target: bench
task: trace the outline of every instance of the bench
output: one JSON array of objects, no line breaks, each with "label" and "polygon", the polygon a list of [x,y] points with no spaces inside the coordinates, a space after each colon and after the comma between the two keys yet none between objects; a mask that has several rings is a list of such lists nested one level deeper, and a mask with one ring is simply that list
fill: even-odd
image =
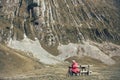
[{"label": "bench", "polygon": [[68,76],[73,75],[71,76],[76,75],[76,76],[79,75],[91,75],[92,71],[90,71],[90,67],[93,65],[81,65],[78,67],[80,70],[80,72],[76,74],[74,73],[71,74],[70,68],[72,67],[69,67],[68,74]]},{"label": "bench", "polygon": [[91,70],[90,72],[90,67],[93,65],[80,65],[79,69],[80,67],[80,75],[89,75],[93,72]]}]

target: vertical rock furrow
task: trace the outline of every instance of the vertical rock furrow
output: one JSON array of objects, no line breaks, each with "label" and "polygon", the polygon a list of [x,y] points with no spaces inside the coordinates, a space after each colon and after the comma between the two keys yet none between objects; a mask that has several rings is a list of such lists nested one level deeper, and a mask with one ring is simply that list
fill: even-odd
[{"label": "vertical rock furrow", "polygon": [[[1,5],[0,3],[0,10],[3,12],[0,12],[1,15],[2,13],[1,18],[3,15],[3,22],[7,20],[10,25],[7,26],[10,28],[10,30],[7,31],[11,34],[6,35],[10,37],[10,36],[14,37],[14,39],[20,40],[24,38],[24,34],[26,34],[27,37],[34,40],[35,37],[39,37],[37,38],[41,41],[45,40],[44,43],[45,41],[45,44],[50,44],[53,45],[53,43],[63,43],[74,42],[76,43],[81,40],[88,39],[94,40],[97,41],[102,41],[102,40],[106,41],[117,42],[120,38],[119,31],[120,27],[119,29],[120,22],[119,24],[120,18],[119,11],[119,1],[115,0],[11,0],[9,1],[1,0],[3,4]],[[13,28],[11,29],[11,25],[13,25]]]}]

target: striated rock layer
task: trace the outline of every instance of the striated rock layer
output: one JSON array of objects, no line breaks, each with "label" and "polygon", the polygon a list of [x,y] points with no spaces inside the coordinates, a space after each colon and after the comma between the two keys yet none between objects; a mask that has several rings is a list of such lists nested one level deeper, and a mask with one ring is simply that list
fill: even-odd
[{"label": "striated rock layer", "polygon": [[[16,40],[20,41],[26,38],[26,37],[32,40],[34,40],[37,38],[40,42],[43,48],[54,55],[58,56],[58,54],[62,54],[58,52],[57,46],[62,44],[77,43],[83,43],[83,45],[85,41],[89,40],[102,43],[103,42],[109,42],[114,43],[120,45],[120,5],[119,7],[120,1],[118,0],[0,0],[0,43],[3,43],[8,44],[11,40],[16,41]],[[88,53],[87,50],[84,52]],[[85,48],[85,47],[86,46],[82,47]]]},{"label": "striated rock layer", "polygon": [[[119,0],[25,0],[5,0],[7,1],[1,0],[0,8],[1,10],[0,14],[1,29],[1,34],[0,32],[1,37],[0,41],[9,41],[9,38],[20,40],[23,39],[24,34],[28,36],[29,38],[34,40],[35,36],[36,37],[47,45],[54,45],[58,43],[65,43],[72,42],[76,43],[81,41],[84,40],[90,39],[99,42],[108,41],[113,42],[119,44],[120,37],[120,33],[119,28],[120,30],[119,24],[120,26],[119,4]],[[4,23],[6,24],[1,24]]]}]

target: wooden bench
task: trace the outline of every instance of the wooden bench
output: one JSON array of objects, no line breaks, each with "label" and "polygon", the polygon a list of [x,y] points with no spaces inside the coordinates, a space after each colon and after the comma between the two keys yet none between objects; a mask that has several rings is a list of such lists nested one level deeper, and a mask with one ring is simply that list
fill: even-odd
[{"label": "wooden bench", "polygon": [[90,67],[93,65],[81,65],[78,67],[80,70],[80,72],[76,74],[71,74],[70,69],[72,67],[69,67],[68,74],[67,73],[68,76],[79,75],[91,75],[92,71],[90,71]]},{"label": "wooden bench", "polygon": [[80,67],[80,75],[89,75],[93,72],[91,70],[90,72],[90,67],[93,65],[80,65],[79,69]]}]

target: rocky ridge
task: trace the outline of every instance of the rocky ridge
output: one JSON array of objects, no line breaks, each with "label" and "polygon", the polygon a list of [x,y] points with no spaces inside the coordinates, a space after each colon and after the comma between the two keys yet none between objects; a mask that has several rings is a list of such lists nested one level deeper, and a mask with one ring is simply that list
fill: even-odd
[{"label": "rocky ridge", "polygon": [[[70,43],[81,44],[80,48],[85,50],[85,53],[83,52],[80,53],[93,57],[92,53],[94,53],[94,55],[98,55],[97,52],[93,52],[97,50],[101,52],[101,50],[99,50],[99,46],[89,54],[89,50],[88,52],[86,47],[85,46],[88,40],[101,43],[107,42],[107,43],[111,42],[119,45],[120,35],[120,29],[119,24],[120,26],[119,4],[119,0],[5,0],[0,0],[0,11],[1,9],[0,16],[0,42],[8,45],[9,44],[14,45],[10,42],[18,40],[16,41],[21,41],[27,37],[28,38],[34,41],[38,39],[41,44],[42,47],[52,54],[56,56],[58,56],[61,54],[57,48],[58,46],[63,45],[67,45]],[[93,44],[89,44],[92,45],[88,48],[92,49]],[[16,49],[18,48],[14,46],[10,46],[16,48]],[[103,53],[104,53],[102,56],[107,53],[102,52]],[[95,56],[94,56],[95,59],[97,57]],[[97,60],[100,57],[96,56],[98,57]],[[78,46],[77,49],[78,51]],[[118,50],[119,52],[119,47]]]}]

